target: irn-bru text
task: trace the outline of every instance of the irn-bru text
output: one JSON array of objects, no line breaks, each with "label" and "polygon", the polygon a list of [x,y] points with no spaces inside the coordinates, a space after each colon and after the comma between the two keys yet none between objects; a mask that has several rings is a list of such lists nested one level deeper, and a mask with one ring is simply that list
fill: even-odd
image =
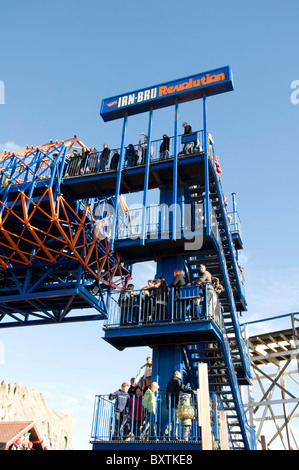
[{"label": "irn-bru text", "polygon": [[106,105],[110,108],[117,104],[118,108],[129,106],[137,103],[141,103],[149,100],[153,100],[158,97],[162,97],[170,95],[174,93],[186,91],[205,86],[225,80],[225,73],[215,74],[210,74],[208,73],[203,76],[199,78],[191,78],[181,83],[177,83],[162,85],[154,87],[144,90],[119,97],[118,100],[114,100]]}]

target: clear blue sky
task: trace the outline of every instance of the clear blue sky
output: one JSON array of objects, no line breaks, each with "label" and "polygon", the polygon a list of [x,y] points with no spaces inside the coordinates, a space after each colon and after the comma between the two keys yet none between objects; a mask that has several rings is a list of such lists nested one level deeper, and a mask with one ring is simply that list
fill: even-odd
[{"label": "clear blue sky", "polygon": [[[137,1],[70,0],[43,2],[36,0],[20,1],[2,0],[0,8],[1,27],[0,32],[0,79],[5,84],[5,104],[0,105],[0,150],[17,148],[70,138],[75,134],[87,145],[100,149],[105,141],[112,147],[120,145],[122,121],[104,123],[99,116],[100,103],[103,98],[229,65],[233,71],[235,91],[208,99],[208,127],[213,136],[222,167],[222,182],[229,201],[231,192],[236,192],[245,245],[241,260],[245,269],[248,311],[243,318],[247,321],[298,311],[299,258],[297,245],[298,221],[298,138],[299,106],[291,103],[291,82],[299,79],[298,60],[298,27],[299,5],[297,0],[264,0],[247,2],[233,1],[167,0]],[[15,381],[42,392],[53,409],[73,415],[76,419],[73,448],[88,448],[91,426],[94,395],[116,390],[122,381],[134,376],[148,353],[147,349],[118,352],[104,343],[101,323],[81,324],[1,330],[0,339],[5,345],[5,361],[0,366],[0,377],[8,383]],[[164,132],[173,135],[173,108],[154,113],[153,138],[160,138]],[[193,129],[202,129],[202,102],[194,102],[180,107],[179,120],[191,123]],[[140,132],[146,132],[148,116],[142,115],[129,119],[127,141],[138,142]],[[148,278],[149,268],[136,275],[136,288]]]}]

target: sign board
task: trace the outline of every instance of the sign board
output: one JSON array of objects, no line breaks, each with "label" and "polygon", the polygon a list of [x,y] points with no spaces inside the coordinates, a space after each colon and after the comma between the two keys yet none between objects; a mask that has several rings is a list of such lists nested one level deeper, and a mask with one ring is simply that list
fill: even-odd
[{"label": "sign board", "polygon": [[231,68],[227,66],[207,72],[194,75],[162,84],[105,99],[102,101],[100,114],[105,122],[120,118],[125,116],[125,114],[132,115],[149,111],[151,108],[156,109],[173,105],[175,104],[176,100],[180,103],[202,98],[204,93],[208,96],[219,94],[233,90],[233,84]]}]

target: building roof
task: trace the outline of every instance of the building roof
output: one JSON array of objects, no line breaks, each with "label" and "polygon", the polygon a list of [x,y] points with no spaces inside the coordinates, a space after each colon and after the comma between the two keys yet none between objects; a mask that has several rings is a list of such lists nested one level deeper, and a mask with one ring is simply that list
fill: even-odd
[{"label": "building roof", "polygon": [[22,436],[27,432],[30,432],[30,441],[34,444],[33,448],[36,450],[45,450],[45,448],[37,429],[34,421],[2,421],[0,424],[0,450],[4,450],[13,444],[16,440]]}]

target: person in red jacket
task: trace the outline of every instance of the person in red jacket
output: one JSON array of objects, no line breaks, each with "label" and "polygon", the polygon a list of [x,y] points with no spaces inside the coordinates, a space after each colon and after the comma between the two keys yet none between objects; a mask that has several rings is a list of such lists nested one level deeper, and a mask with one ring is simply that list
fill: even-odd
[{"label": "person in red jacket", "polygon": [[141,387],[137,386],[135,391],[135,395],[130,397],[129,414],[129,419],[131,431],[131,434],[134,434],[136,440],[140,440],[140,430],[144,420],[145,414],[144,416],[143,399]]}]

